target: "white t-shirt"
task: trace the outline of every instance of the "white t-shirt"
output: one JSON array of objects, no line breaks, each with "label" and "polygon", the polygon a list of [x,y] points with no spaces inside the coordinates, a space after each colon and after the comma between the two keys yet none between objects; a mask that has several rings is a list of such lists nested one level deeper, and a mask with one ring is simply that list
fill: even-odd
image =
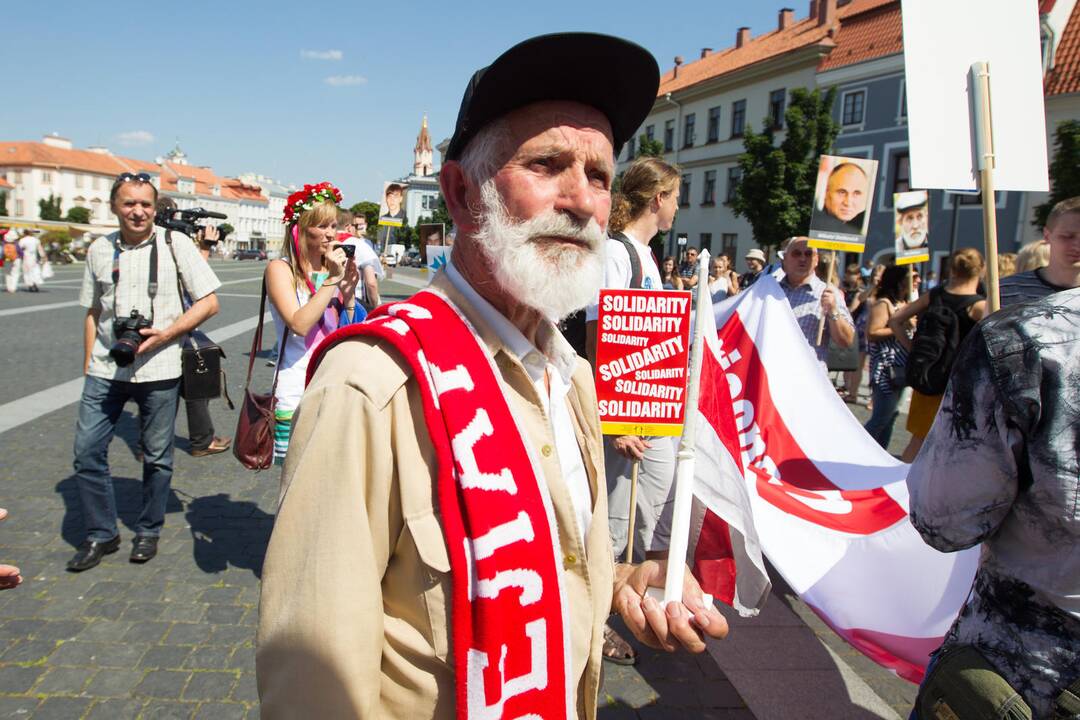
[{"label": "white t-shirt", "polygon": [[342,241],[342,245],[351,245],[356,247],[354,258],[357,267],[362,270],[366,266],[372,267],[378,280],[382,280],[385,276],[385,272],[377,254],[367,239],[351,236]]},{"label": "white t-shirt", "polygon": [[[605,255],[603,288],[625,289],[630,287],[632,276],[632,268],[629,255],[623,243],[613,238],[607,238],[604,249]],[[637,251],[641,265],[642,281],[641,289],[654,290],[661,290],[663,286],[660,273],[649,246],[639,241],[628,232],[623,232]],[[586,307],[586,321],[597,321],[599,299],[598,295],[592,304]]]}]

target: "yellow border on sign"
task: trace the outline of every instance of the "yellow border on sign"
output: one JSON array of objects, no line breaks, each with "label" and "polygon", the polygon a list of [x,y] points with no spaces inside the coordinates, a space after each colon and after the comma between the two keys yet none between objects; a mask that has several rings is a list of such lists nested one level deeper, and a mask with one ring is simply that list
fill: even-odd
[{"label": "yellow border on sign", "polygon": [[378,226],[389,227],[403,227],[403,221],[399,219],[388,219],[380,218],[377,224]]},{"label": "yellow border on sign", "polygon": [[839,250],[855,252],[863,252],[865,249],[865,243],[826,240],[814,238],[810,238],[808,242],[808,247],[830,250]]},{"label": "yellow border on sign", "polygon": [[643,423],[619,422],[601,422],[602,434],[609,435],[662,436],[678,436],[682,434],[683,424]]},{"label": "yellow border on sign", "polygon": [[896,259],[895,264],[898,265],[912,264],[928,262],[930,259],[929,253],[925,255],[921,255],[901,258]]}]

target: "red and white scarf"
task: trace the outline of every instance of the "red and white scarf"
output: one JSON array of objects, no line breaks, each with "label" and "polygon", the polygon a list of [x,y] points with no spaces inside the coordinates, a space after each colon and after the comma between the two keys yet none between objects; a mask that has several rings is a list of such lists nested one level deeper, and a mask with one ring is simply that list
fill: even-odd
[{"label": "red and white scarf", "polygon": [[457,718],[472,720],[510,718],[545,720],[574,717],[573,682],[568,676],[570,665],[567,608],[561,584],[559,540],[550,499],[534,456],[516,422],[497,379],[497,371],[475,330],[449,301],[429,289],[404,302],[385,305],[374,311],[367,322],[342,328],[326,339],[312,357],[308,371],[309,381],[324,353],[337,342],[354,337],[373,337],[391,344],[409,364],[421,390],[425,421],[437,458],[437,497],[451,565],[452,595],[450,633],[456,677]]}]

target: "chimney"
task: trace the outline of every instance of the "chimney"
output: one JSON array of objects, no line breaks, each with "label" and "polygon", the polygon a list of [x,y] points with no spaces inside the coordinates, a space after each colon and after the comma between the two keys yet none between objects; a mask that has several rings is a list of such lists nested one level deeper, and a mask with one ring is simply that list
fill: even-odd
[{"label": "chimney", "polygon": [[828,25],[835,25],[837,16],[837,4],[836,0],[819,0],[818,25],[820,27]]},{"label": "chimney", "polygon": [[73,147],[72,143],[68,138],[61,137],[58,133],[54,132],[44,136],[42,140],[43,144],[60,149],[71,150]]},{"label": "chimney", "polygon": [[681,65],[682,65],[684,61],[682,56],[675,56],[674,61],[675,64],[673,72],[673,78],[677,78],[679,69]]},{"label": "chimney", "polygon": [[736,43],[736,49],[741,48],[750,41],[750,28],[745,26],[739,28],[737,32]]},{"label": "chimney", "polygon": [[791,8],[784,8],[779,11],[778,26],[778,30],[781,31],[785,30],[793,25],[794,21],[794,10]]},{"label": "chimney", "polygon": [[810,0],[809,5],[808,15],[808,19],[812,20],[816,18],[817,10],[817,6],[818,0]]},{"label": "chimney", "polygon": [[702,48],[700,57],[702,58],[706,58],[707,57],[711,54],[713,49],[708,47],[704,47],[706,48]]}]

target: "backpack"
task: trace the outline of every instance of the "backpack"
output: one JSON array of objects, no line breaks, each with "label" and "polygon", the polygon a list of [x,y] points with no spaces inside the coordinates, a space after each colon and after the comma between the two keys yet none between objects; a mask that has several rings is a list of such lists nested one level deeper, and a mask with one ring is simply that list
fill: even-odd
[{"label": "backpack", "polygon": [[[559,324],[559,329],[567,341],[581,357],[587,359],[586,342],[586,329],[585,310],[581,309],[564,318]],[[633,241],[620,232],[613,234],[611,238],[622,243],[628,254],[631,266],[631,278],[629,288],[638,289],[642,288],[643,275],[640,257],[633,245]]]},{"label": "backpack", "polygon": [[[956,312],[942,301],[940,287],[930,292],[930,301],[927,310],[919,317],[918,324],[906,365],[906,384],[924,395],[941,395],[945,390],[960,343],[960,320]],[[969,298],[958,310],[962,312],[979,301],[979,297]]]},{"label": "backpack", "polygon": [[3,257],[5,261],[14,261],[18,259],[19,253],[16,243],[10,242],[3,242]]}]

